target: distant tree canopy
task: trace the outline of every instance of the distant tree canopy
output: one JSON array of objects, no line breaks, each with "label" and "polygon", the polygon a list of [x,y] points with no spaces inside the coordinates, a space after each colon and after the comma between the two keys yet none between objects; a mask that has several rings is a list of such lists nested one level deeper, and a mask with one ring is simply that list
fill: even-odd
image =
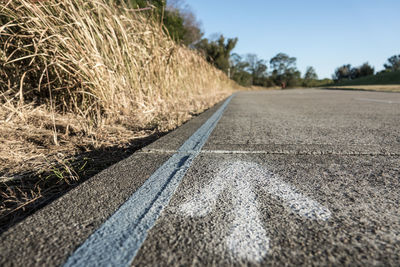
[{"label": "distant tree canopy", "polygon": [[183,33],[182,42],[186,45],[193,45],[197,42],[201,40],[203,33],[201,29],[201,24],[197,19],[193,12],[190,9],[186,8],[187,9],[182,9],[179,14],[183,19],[184,35]]},{"label": "distant tree canopy", "polygon": [[314,68],[312,67],[308,67],[303,79],[301,78],[301,74],[296,67],[296,58],[288,56],[287,54],[281,53],[278,54],[270,60],[270,64],[272,71],[268,72],[267,60],[260,59],[254,54],[249,54],[242,56],[235,53],[231,55],[231,78],[241,85],[246,86],[254,85],[266,87],[277,86],[289,86],[287,87],[303,86],[307,87],[323,85],[332,82],[329,79],[319,80]]},{"label": "distant tree canopy", "polygon": [[171,5],[164,0],[114,0],[117,5],[124,3],[129,7],[135,9],[139,8],[154,7],[153,11],[157,20],[161,20],[166,30],[172,39],[179,43],[181,43],[189,46],[199,41],[203,35],[203,34],[200,28],[200,24],[193,13],[190,9],[181,7],[181,4],[176,1],[171,1]]},{"label": "distant tree canopy", "polygon": [[232,55],[231,65],[232,73],[232,78],[240,84],[245,86],[254,85],[267,87],[276,85],[285,87],[286,86],[292,87],[301,85],[306,86],[311,86],[316,84],[318,78],[313,67],[309,67],[305,77],[308,82],[304,83],[300,72],[296,67],[296,58],[283,53],[279,53],[269,61],[272,72],[268,72],[268,65],[267,61],[260,59],[254,54],[248,54],[242,57],[236,54]]},{"label": "distant tree canopy", "polygon": [[264,86],[285,85],[291,87],[299,85],[310,86],[310,84],[318,78],[315,73],[315,71],[312,67],[308,68],[303,80],[300,72],[296,67],[296,58],[283,53],[279,53],[269,61],[270,67],[272,71],[268,73],[268,61],[259,58],[254,54],[249,54],[242,56],[232,53],[239,39],[235,38],[226,38],[221,34],[214,38],[202,38],[203,34],[201,30],[200,24],[193,13],[183,0],[108,0],[120,5],[125,5],[133,9],[146,9],[151,8],[151,11],[142,11],[145,12],[150,12],[151,16],[163,23],[163,27],[173,40],[177,42],[198,50],[205,58],[210,63],[224,72],[232,79],[244,86],[252,86],[250,85]]},{"label": "distant tree canopy", "polygon": [[318,78],[317,73],[316,75],[315,69],[311,66],[308,66],[304,75],[303,82],[303,86],[307,87],[309,86],[313,86],[315,82]]},{"label": "distant tree canopy", "polygon": [[362,77],[373,75],[374,75],[375,71],[375,69],[371,66],[370,66],[368,62],[366,62],[360,66],[352,69],[351,72],[351,79],[356,79]]},{"label": "distant tree canopy", "polygon": [[304,76],[304,80],[314,80],[318,79],[318,77],[316,73],[314,68],[312,66],[308,66],[310,67],[307,67],[306,72]]},{"label": "distant tree canopy", "polygon": [[167,30],[167,31],[172,39],[178,42],[182,42],[185,38],[186,31],[184,25],[184,20],[182,16],[180,14],[178,10],[173,10],[175,11],[169,11],[164,14],[163,23]]},{"label": "distant tree canopy", "polygon": [[199,42],[203,35],[200,23],[194,14],[188,6],[183,6],[182,2],[177,0],[174,1],[170,0],[167,4],[164,16],[164,24],[173,39],[188,46],[194,45],[195,43]]},{"label": "distant tree canopy", "polygon": [[296,65],[296,57],[291,57],[284,53],[279,53],[270,60],[270,64],[272,69],[273,69],[271,77],[273,81],[276,85],[290,86],[294,86],[298,85],[301,79],[301,73],[297,70]]},{"label": "distant tree canopy", "polygon": [[231,74],[231,78],[237,82],[241,85],[246,86],[254,85],[261,86],[270,86],[272,85],[269,79],[267,69],[267,64],[265,60],[259,58],[254,54],[248,54],[243,57],[237,54],[232,54],[230,64]]},{"label": "distant tree canopy", "polygon": [[253,83],[253,79],[252,75],[246,70],[249,68],[249,63],[243,60],[243,57],[235,53],[231,56],[230,64],[231,66],[231,70],[230,74],[231,78],[239,84],[243,86],[251,86]]},{"label": "distant tree canopy", "polygon": [[375,71],[373,67],[368,64],[370,63],[367,62],[358,67],[351,67],[350,63],[337,68],[332,78],[336,81],[346,80],[350,80],[359,78],[371,75],[374,75]]},{"label": "distant tree canopy", "polygon": [[337,68],[332,76],[332,78],[335,82],[339,82],[343,80],[351,80],[367,76],[370,76],[387,72],[391,72],[400,71],[400,55],[393,55],[387,59],[387,61],[384,65],[385,69],[377,73],[376,73],[374,68],[367,62],[358,67],[353,67],[349,64],[344,65]]},{"label": "distant tree canopy", "polygon": [[230,67],[230,61],[231,53],[237,43],[238,39],[236,38],[229,38],[227,39],[221,34],[217,40],[211,41],[209,39],[205,38],[196,43],[195,46],[205,57],[207,60],[209,62],[226,73],[228,74]]},{"label": "distant tree canopy", "polygon": [[246,59],[248,66],[247,68],[252,77],[253,83],[253,85],[262,86],[267,86],[268,84],[267,62],[265,60],[261,59],[258,58],[257,55],[253,54],[247,54]]},{"label": "distant tree canopy", "polygon": [[399,71],[400,69],[400,55],[395,55],[387,59],[387,63],[384,64],[384,67],[386,71]]},{"label": "distant tree canopy", "polygon": [[338,81],[346,79],[351,79],[351,66],[350,64],[346,64],[337,68],[332,76],[333,80]]},{"label": "distant tree canopy", "polygon": [[289,71],[293,71],[296,67],[296,60],[298,60],[294,57],[289,57],[287,54],[283,53],[279,53],[269,61],[272,69],[275,70],[277,75],[283,75]]}]

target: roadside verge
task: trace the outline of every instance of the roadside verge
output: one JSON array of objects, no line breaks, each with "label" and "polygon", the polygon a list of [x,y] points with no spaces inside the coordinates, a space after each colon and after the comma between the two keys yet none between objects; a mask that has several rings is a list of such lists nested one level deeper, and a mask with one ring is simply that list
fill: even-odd
[{"label": "roadside verge", "polygon": [[[0,260],[0,265],[27,265],[31,266],[58,265],[62,264],[70,254],[127,200],[131,194],[137,190],[158,167],[168,159],[173,153],[169,152],[161,152],[159,153],[136,153],[122,161],[101,172],[35,213],[23,221],[4,232],[0,237],[2,256]],[[158,146],[164,143],[166,148],[178,148],[223,104],[220,103],[157,141],[153,145]]]}]

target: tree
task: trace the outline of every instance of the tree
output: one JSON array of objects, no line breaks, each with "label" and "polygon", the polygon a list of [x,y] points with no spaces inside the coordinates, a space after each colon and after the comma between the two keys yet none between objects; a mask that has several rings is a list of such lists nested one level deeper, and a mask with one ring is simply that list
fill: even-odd
[{"label": "tree", "polygon": [[387,59],[387,63],[384,64],[384,67],[386,71],[399,71],[400,69],[400,55],[395,55]]},{"label": "tree", "polygon": [[185,35],[186,31],[184,26],[184,22],[183,18],[180,13],[178,9],[173,11],[169,11],[165,12],[163,20],[163,23],[168,33],[173,40],[179,43],[180,42],[185,38]]},{"label": "tree", "polygon": [[202,30],[201,29],[201,24],[197,19],[194,14],[194,13],[189,10],[186,10],[186,11],[182,13],[183,20],[183,24],[185,31],[182,41],[185,45],[192,45],[198,42],[202,38],[203,34]]},{"label": "tree", "polygon": [[316,74],[315,70],[312,66],[308,66],[310,67],[307,67],[306,72],[304,76],[303,82],[303,86],[309,87],[307,86],[313,86],[313,84],[318,78],[317,74]]},{"label": "tree", "polygon": [[227,73],[230,68],[230,59],[231,53],[237,43],[238,39],[236,38],[228,38],[226,41],[225,36],[221,35],[217,40],[211,41],[206,38],[203,39],[194,46],[204,55],[208,62],[209,62],[226,73]]},{"label": "tree", "polygon": [[250,86],[253,84],[253,80],[252,75],[246,70],[250,67],[249,66],[248,62],[244,61],[242,57],[235,53],[231,55],[230,64],[231,68],[231,78],[239,84],[243,86]]},{"label": "tree", "polygon": [[297,85],[301,77],[301,73],[297,70],[296,65],[296,57],[291,57],[286,54],[282,53],[278,53],[277,55],[270,60],[270,65],[273,70],[271,75],[274,83],[278,85],[282,85],[282,87],[289,86],[293,86]]},{"label": "tree", "polygon": [[267,86],[267,78],[268,80],[267,73],[267,66],[265,60],[260,59],[254,54],[247,54],[246,56],[246,60],[248,67],[247,69],[252,76],[253,81],[253,85],[266,86]]},{"label": "tree", "polygon": [[354,68],[351,69],[351,79],[356,79],[362,77],[373,75],[375,72],[374,68],[372,66],[371,67],[367,61],[366,63],[365,63],[358,67]]},{"label": "tree", "polygon": [[189,46],[199,41],[203,34],[200,28],[200,23],[187,5],[183,5],[184,1],[168,1],[168,3],[164,0],[114,0],[117,5],[125,4],[132,8],[141,8],[152,7],[152,13],[155,19],[163,23],[164,29],[174,41],[184,44]]},{"label": "tree", "polygon": [[308,66],[310,67],[307,67],[306,72],[304,76],[304,79],[307,80],[317,80],[318,78],[317,74],[316,74],[315,70],[312,66]]},{"label": "tree", "polygon": [[346,64],[336,69],[334,75],[332,75],[333,80],[336,82],[343,80],[350,80],[355,79],[366,76],[374,75],[375,71],[373,67],[367,62],[358,67],[351,67],[351,65],[350,64]]},{"label": "tree", "polygon": [[287,70],[292,70],[296,68],[296,60],[298,60],[294,57],[290,57],[286,54],[282,53],[278,53],[277,55],[270,60],[270,64],[272,69],[276,70],[278,75],[282,75],[289,71]]},{"label": "tree", "polygon": [[368,76],[373,75],[375,74],[375,70],[374,67],[373,67],[367,62],[365,63],[359,67],[360,71],[360,77]]},{"label": "tree", "polygon": [[351,71],[352,69],[350,64],[346,64],[339,67],[335,70],[335,72],[332,76],[333,80],[338,81],[346,79],[351,79]]},{"label": "tree", "polygon": [[182,0],[168,0],[166,8],[166,15],[175,14],[175,16],[179,16],[182,20],[182,30],[180,36],[179,42],[180,42],[188,46],[192,45],[198,42],[202,38],[203,34],[201,27],[201,23],[197,19],[190,7]]}]

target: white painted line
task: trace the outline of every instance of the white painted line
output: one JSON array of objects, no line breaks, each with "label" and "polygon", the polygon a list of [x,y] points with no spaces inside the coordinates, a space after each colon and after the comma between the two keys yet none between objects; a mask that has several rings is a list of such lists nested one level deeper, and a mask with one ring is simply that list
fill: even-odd
[{"label": "white painted line", "polygon": [[254,163],[236,161],[221,165],[219,173],[189,201],[182,204],[179,208],[179,212],[186,216],[197,217],[207,216],[214,209],[220,194],[225,190],[230,190],[233,197],[233,212],[234,220],[230,230],[230,234],[226,238],[226,247],[234,259],[239,260],[246,260],[250,262],[261,262],[268,252],[270,245],[269,239],[261,221],[258,209],[257,197],[254,192],[254,186],[260,187],[277,199],[282,201],[291,209],[296,213],[308,219],[325,221],[330,218],[331,212],[326,208],[317,202],[297,192],[296,189],[280,180],[280,179],[266,168]]},{"label": "white painted line", "polygon": [[325,221],[329,219],[332,213],[326,208],[317,202],[299,193],[291,186],[281,181],[274,176],[264,188],[267,192],[279,199],[284,200],[291,209],[300,215],[307,218],[314,220],[320,220]]},{"label": "white painted line", "polygon": [[107,221],[84,242],[70,257],[67,261],[64,266],[130,266],[131,263],[147,236],[147,232],[151,229],[165,207],[169,202],[180,182],[196,156],[197,156],[221,117],[225,109],[233,96],[231,96],[224,103],[180,148],[177,152],[156,171]]},{"label": "white painted line", "polygon": [[283,200],[292,210],[300,215],[309,219],[316,220],[321,220],[325,221],[329,219],[332,213],[326,208],[317,202],[305,196],[300,193],[292,186],[282,181],[277,176],[267,169],[253,163],[250,164],[253,165],[248,167],[248,175],[254,179],[258,184],[262,186],[264,190],[279,200]]},{"label": "white painted line", "polygon": [[234,257],[251,262],[260,262],[267,255],[269,248],[269,239],[261,221],[258,209],[257,197],[253,191],[253,186],[250,179],[248,181],[244,175],[242,179],[236,176],[237,179],[234,180],[233,185],[236,195],[233,202],[235,218],[233,222],[231,232],[226,240],[227,247]]},{"label": "white painted line", "polygon": [[218,175],[211,183],[207,185],[202,189],[200,193],[194,195],[194,196],[190,201],[185,203],[180,206],[180,211],[187,216],[194,217],[201,217],[205,216],[211,212],[216,204],[218,198],[220,194],[225,188],[227,182],[224,175]]},{"label": "white painted line", "polygon": [[383,100],[379,99],[362,98],[361,98],[355,98],[356,100],[363,101],[372,102],[385,103],[389,104],[400,103],[400,101]]},{"label": "white painted line", "polygon": [[264,258],[269,249],[269,239],[263,226],[259,215],[256,198],[253,188],[252,180],[247,178],[248,163],[234,162],[222,165],[220,170],[213,180],[189,201],[180,206],[179,211],[187,216],[194,217],[200,217],[205,216],[213,210],[220,194],[227,188],[231,191],[233,198],[233,213],[235,217],[228,237],[226,237],[226,246],[233,258],[246,260],[250,262],[259,262]]}]

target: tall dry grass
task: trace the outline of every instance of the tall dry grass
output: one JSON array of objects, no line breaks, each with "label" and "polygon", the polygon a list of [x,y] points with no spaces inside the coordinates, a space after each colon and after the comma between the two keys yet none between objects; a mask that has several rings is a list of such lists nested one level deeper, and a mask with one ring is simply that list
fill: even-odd
[{"label": "tall dry grass", "polygon": [[228,93],[225,89],[232,85],[224,74],[212,67],[193,51],[177,45],[165,35],[161,27],[149,14],[123,8],[119,8],[105,0],[83,0],[43,1],[35,2],[22,0],[20,1],[9,1],[1,7],[2,25],[0,29],[1,39],[1,90],[8,101],[12,99],[24,103],[33,101],[39,103],[45,102],[58,111],[72,111],[82,117],[88,132],[105,123],[133,123],[141,127],[156,125],[162,128],[170,128],[180,121],[186,112],[202,110]]},{"label": "tall dry grass", "polygon": [[[0,169],[0,217],[43,197],[43,191],[51,191],[72,180],[79,179],[78,175],[65,160],[80,151],[85,151],[101,146],[111,146],[129,141],[136,136],[150,134],[153,130],[162,131],[174,128],[190,118],[191,114],[198,113],[226,97],[235,85],[220,71],[211,66],[197,53],[172,41],[152,16],[152,11],[141,12],[123,7],[117,7],[107,0],[78,0],[48,1],[9,0],[0,2],[0,159],[2,165]],[[37,173],[56,173],[54,182],[50,182],[49,175],[41,176]],[[60,162],[58,169],[54,172],[54,162]],[[64,171],[58,171],[61,166]]]}]

